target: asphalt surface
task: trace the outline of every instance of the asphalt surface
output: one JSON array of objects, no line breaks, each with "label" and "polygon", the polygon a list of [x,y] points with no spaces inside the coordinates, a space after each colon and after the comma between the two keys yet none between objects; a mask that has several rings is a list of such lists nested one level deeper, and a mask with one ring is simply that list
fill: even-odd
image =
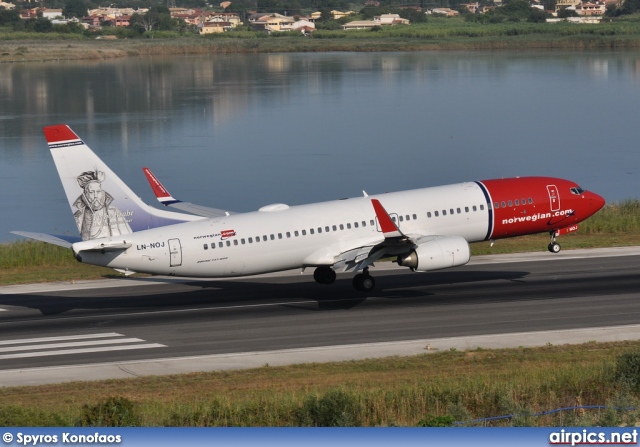
[{"label": "asphalt surface", "polygon": [[[624,335],[616,334],[613,339],[640,338],[640,310],[640,246],[621,249],[565,251],[557,255],[545,253],[474,258],[468,266],[438,272],[415,273],[383,263],[370,271],[377,281],[376,290],[366,295],[351,288],[351,274],[341,274],[331,287],[314,283],[310,271],[228,280],[197,281],[175,278],[122,279],[92,282],[0,287],[0,374],[0,386],[12,385],[17,374],[36,369],[56,382],[56,367],[61,380],[70,377],[64,370],[74,365],[123,365],[140,361],[149,365],[141,374],[158,374],[173,372],[164,359],[190,360],[210,356],[234,365],[233,357],[278,352],[294,359],[293,352],[339,352],[341,347],[361,346],[388,356],[403,351],[396,348],[417,341],[422,348],[443,339],[489,340],[483,337],[503,334],[503,339],[522,344],[512,333],[555,333],[554,344],[571,341],[568,330],[580,329],[583,340],[595,340],[609,327],[627,326]],[[337,357],[309,356],[300,361],[321,361]],[[104,378],[106,374],[91,372],[85,379]],[[363,357],[344,350],[342,358]],[[46,383],[45,378],[31,383]]]}]

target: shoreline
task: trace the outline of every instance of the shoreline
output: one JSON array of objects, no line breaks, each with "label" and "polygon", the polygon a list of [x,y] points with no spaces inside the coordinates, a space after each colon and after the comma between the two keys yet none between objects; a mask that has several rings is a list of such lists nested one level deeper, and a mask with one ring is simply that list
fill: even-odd
[{"label": "shoreline", "polygon": [[180,38],[100,40],[85,40],[71,37],[52,40],[0,40],[0,63],[47,62],[55,61],[106,60],[118,58],[187,55],[257,54],[274,53],[335,52],[399,52],[422,51],[526,51],[542,50],[546,51],[569,50],[582,51],[605,50],[626,50],[640,48],[640,36],[592,36],[588,35],[570,36],[539,35],[531,36],[464,38],[433,39],[417,38],[356,38],[308,39],[296,37],[239,39],[235,38],[220,38],[210,39],[194,37]]}]

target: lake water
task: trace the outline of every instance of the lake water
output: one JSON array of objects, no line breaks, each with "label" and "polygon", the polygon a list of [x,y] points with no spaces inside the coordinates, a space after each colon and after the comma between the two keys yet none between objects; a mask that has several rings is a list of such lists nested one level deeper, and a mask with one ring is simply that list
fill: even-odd
[{"label": "lake water", "polygon": [[76,234],[77,230],[41,130],[44,125],[66,123],[148,203],[156,202],[140,168],[149,166],[176,197],[196,203],[238,211],[248,211],[273,202],[296,204],[376,193],[487,178],[532,175],[549,175],[572,179],[612,201],[640,197],[640,54],[636,52],[422,52],[414,53],[362,53],[228,55],[0,65],[0,241],[12,240],[11,229]]}]

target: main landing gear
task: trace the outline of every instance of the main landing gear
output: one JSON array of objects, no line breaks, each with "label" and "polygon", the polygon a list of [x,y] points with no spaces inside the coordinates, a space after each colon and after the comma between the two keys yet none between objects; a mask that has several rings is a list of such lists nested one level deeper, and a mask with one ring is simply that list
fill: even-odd
[{"label": "main landing gear", "polygon": [[[370,292],[375,286],[375,280],[369,273],[369,267],[363,269],[363,273],[355,275],[353,279],[353,286],[358,290],[364,292]],[[324,266],[316,268],[313,275],[316,283],[328,285],[336,281],[336,274],[334,270],[329,267]]]},{"label": "main landing gear", "polygon": [[363,273],[355,275],[352,281],[354,287],[358,290],[364,292],[368,292],[372,290],[375,286],[375,281],[373,277],[369,273],[368,267],[363,269]]},{"label": "main landing gear", "polygon": [[561,247],[559,243],[556,242],[556,235],[555,231],[550,231],[550,242],[548,246],[548,250],[552,253],[558,253],[561,251]]}]

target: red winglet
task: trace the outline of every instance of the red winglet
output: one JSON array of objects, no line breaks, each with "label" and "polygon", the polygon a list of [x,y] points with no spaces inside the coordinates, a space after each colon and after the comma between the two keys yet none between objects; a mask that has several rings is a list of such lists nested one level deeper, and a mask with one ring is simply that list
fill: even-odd
[{"label": "red winglet", "polygon": [[143,171],[154,193],[157,198],[164,197],[171,197],[170,194],[157,178],[150,170],[149,168],[143,167]]},{"label": "red winglet", "polygon": [[380,202],[376,199],[371,199],[372,204],[374,208],[377,218],[383,233],[387,236],[400,236],[401,234],[398,228]]},{"label": "red winglet", "polygon": [[62,141],[79,140],[80,138],[72,131],[68,125],[54,125],[52,126],[48,126],[43,128],[44,135],[48,143],[54,143]]}]

